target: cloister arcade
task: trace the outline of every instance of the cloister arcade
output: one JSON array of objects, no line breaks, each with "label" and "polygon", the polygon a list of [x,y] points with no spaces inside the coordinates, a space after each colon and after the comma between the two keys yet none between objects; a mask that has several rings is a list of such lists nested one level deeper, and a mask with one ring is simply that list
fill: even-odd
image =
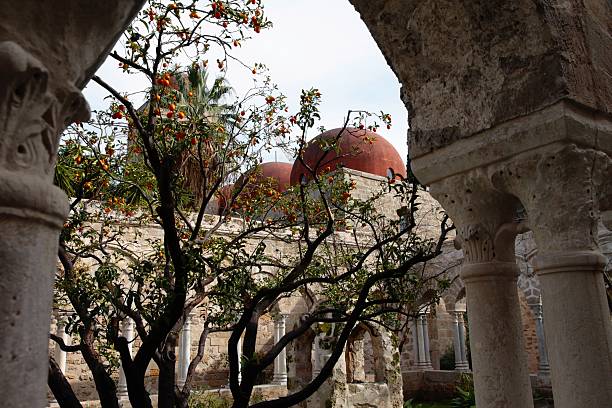
[{"label": "cloister arcade", "polygon": [[[515,258],[516,235],[531,230],[538,250],[528,256],[539,280],[552,385],[556,408],[606,407],[612,399],[612,331],[602,272],[607,263],[598,243],[600,223],[612,208],[611,184],[612,174],[612,4],[605,0],[516,0],[477,0],[468,2],[403,0],[351,0],[403,86],[402,96],[410,115],[409,143],[411,168],[458,225],[457,244],[465,255],[459,273],[465,285],[477,407],[533,407],[532,395],[522,335],[517,283],[520,271]],[[0,274],[0,399],[5,407],[43,407],[46,399],[47,354],[52,285],[59,232],[66,215],[65,195],[52,184],[53,165],[60,133],[69,122],[86,120],[90,111],[80,92],[144,1],[139,0],[91,2],[85,10],[77,0],[42,2],[28,0],[0,9]],[[531,302],[537,297],[536,288],[528,288]],[[387,385],[396,387],[397,381],[387,377]]]}]

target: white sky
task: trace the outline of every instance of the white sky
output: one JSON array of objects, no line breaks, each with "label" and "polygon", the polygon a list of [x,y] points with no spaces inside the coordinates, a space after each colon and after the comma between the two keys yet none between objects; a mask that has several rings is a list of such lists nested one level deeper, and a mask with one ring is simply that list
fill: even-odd
[{"label": "white sky", "polygon": [[[280,91],[288,97],[290,112],[297,109],[301,89],[316,87],[322,92],[323,100],[320,108],[322,120],[317,126],[322,125],[329,129],[341,126],[348,110],[384,111],[392,115],[393,125],[392,130],[379,129],[379,133],[393,144],[405,161],[406,155],[407,113],[399,95],[400,85],[358,14],[347,0],[264,0],[265,13],[275,26],[254,35],[252,39],[244,43],[236,55],[251,67],[256,62],[264,63],[268,68],[273,81],[278,84]],[[98,75],[122,90],[141,90],[147,85],[135,77],[122,74],[115,60],[109,59],[99,70]],[[226,78],[240,96],[251,84],[251,74],[230,64]],[[107,93],[96,84],[91,82],[84,92],[93,110],[108,108],[108,103],[103,100]],[[211,57],[211,75],[217,75],[215,59]],[[278,161],[292,161],[279,153]],[[317,136],[314,129],[310,137]]]}]

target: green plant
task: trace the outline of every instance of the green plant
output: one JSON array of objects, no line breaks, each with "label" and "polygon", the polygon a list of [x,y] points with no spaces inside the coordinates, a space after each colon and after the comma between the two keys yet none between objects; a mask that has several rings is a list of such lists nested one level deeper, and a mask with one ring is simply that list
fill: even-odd
[{"label": "green plant", "polygon": [[419,403],[415,403],[413,399],[411,399],[404,402],[403,408],[448,408],[452,406],[450,405],[449,405],[445,402],[433,402],[429,403],[427,402]]},{"label": "green plant", "polygon": [[223,397],[220,395],[213,392],[207,391],[198,390],[191,393],[189,400],[189,408],[229,408],[232,403],[231,399]]},{"label": "green plant", "polygon": [[461,374],[456,386],[456,396],[451,402],[451,407],[456,408],[471,408],[476,406],[475,399],[475,394],[474,389],[473,380],[471,376],[467,374]]},{"label": "green plant", "polygon": [[455,355],[454,350],[452,347],[448,347],[444,353],[440,358],[440,370],[453,370],[455,365]]}]

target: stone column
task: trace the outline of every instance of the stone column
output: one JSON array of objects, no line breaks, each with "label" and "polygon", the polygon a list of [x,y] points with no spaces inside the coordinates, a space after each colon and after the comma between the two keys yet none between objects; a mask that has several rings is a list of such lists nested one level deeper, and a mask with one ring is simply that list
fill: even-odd
[{"label": "stone column", "polygon": [[[66,323],[62,319],[62,313],[58,312],[56,315],[56,330],[55,334],[65,342],[63,343],[70,346],[70,336],[65,332],[66,327]],[[54,357],[59,367],[64,374],[66,374],[67,364],[67,353],[60,348],[59,344],[56,343],[55,348]]]},{"label": "stone column", "polygon": [[429,340],[427,318],[427,309],[419,312],[416,322],[416,342],[418,354],[417,363],[417,368],[423,370],[428,370],[433,369],[431,361],[429,346]]},{"label": "stone column", "polygon": [[417,320],[415,317],[414,319],[410,319],[410,332],[412,336],[412,348],[413,360],[415,364],[415,368],[418,364],[420,360],[419,355],[420,355],[419,351],[418,330],[417,324]]},{"label": "stone column", "polygon": [[[520,198],[527,211],[538,249],[534,264],[541,286],[546,343],[551,372],[551,380],[556,407],[567,408],[609,406],[612,396],[612,331],[602,272],[608,260],[598,250],[599,204],[610,200],[609,183],[612,170],[612,160],[600,151],[578,147],[572,144],[559,144],[543,147],[522,157],[508,162],[491,172],[491,179],[497,187],[508,191]],[[516,178],[521,174],[530,174],[528,178]]]},{"label": "stone column", "polygon": [[[123,320],[121,331],[121,335],[127,340],[128,344],[128,348],[131,356],[132,355],[132,351],[134,336],[134,322],[131,318],[127,317]],[[128,394],[127,383],[124,370],[120,365],[119,375],[119,379],[117,387],[117,391],[120,396],[127,396]]]},{"label": "stone column", "polygon": [[240,383],[242,379],[241,373],[242,371],[241,362],[242,364],[242,338],[240,338],[237,343],[237,347],[239,359],[239,363],[238,382]]},{"label": "stone column", "polygon": [[188,369],[191,362],[191,329],[192,313],[186,317],[182,330],[180,334],[179,354],[178,365],[178,371],[177,386],[182,387],[185,383],[187,376]]},{"label": "stone column", "polygon": [[0,7],[0,133],[0,277],[0,373],[0,399],[3,407],[43,407],[47,402],[48,338],[52,308],[53,281],[57,265],[58,237],[68,212],[67,196],[53,184],[54,170],[60,135],[65,126],[75,121],[87,121],[89,109],[80,91],[91,77],[144,1],[136,0],[125,1],[91,2],[80,8],[73,1],[59,0],[52,2],[23,1],[16,7]]},{"label": "stone column", "polygon": [[446,208],[457,227],[456,246],[464,250],[464,258],[460,274],[466,286],[467,307],[470,311],[470,338],[476,399],[476,405],[480,407],[512,407],[529,408],[533,407],[532,395],[522,330],[521,317],[517,289],[518,267],[515,262],[514,249],[514,240],[521,226],[513,220],[519,203],[514,198],[494,192],[480,171],[451,177],[432,185],[431,193]]},{"label": "stone column", "polygon": [[466,339],[465,332],[464,311],[456,309],[455,310],[451,310],[450,313],[452,317],[454,346],[455,358],[455,371],[469,371],[469,364],[467,358]]},{"label": "stone column", "polygon": [[421,317],[423,337],[424,341],[424,357],[426,365],[424,369],[433,369],[431,361],[430,343],[429,339],[429,335],[427,315],[427,310],[422,313]]},{"label": "stone column", "polygon": [[[286,349],[283,349],[278,355],[274,361],[274,367],[273,384],[282,385],[287,385],[287,372]],[[275,343],[279,341],[285,334],[285,330],[287,314],[280,314],[275,317],[274,324],[274,329]]]},{"label": "stone column", "polygon": [[546,343],[544,331],[543,320],[541,297],[540,296],[538,303],[530,305],[530,307],[534,315],[535,321],[537,341],[538,341],[538,350],[539,360],[538,371],[538,375],[546,378],[550,376],[550,366],[548,360],[548,355],[546,347]]},{"label": "stone column", "polygon": [[321,367],[319,363],[320,357],[320,351],[318,341],[318,336],[316,336],[313,342],[313,345],[311,351],[311,357],[312,377],[313,379],[320,373]]},{"label": "stone column", "polygon": [[321,369],[325,364],[330,357],[331,353],[325,346],[321,344],[329,341],[330,337],[323,333],[319,333],[315,338],[313,350],[313,379],[320,373]]},{"label": "stone column", "polygon": [[460,368],[462,360],[461,345],[457,313],[454,311],[448,311],[451,315],[452,319],[453,341],[454,354],[455,358],[455,370],[460,371]]}]

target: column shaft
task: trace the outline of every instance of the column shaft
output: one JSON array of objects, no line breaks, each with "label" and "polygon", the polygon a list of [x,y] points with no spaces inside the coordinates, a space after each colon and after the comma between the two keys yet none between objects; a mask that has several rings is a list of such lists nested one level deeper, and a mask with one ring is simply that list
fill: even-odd
[{"label": "column shaft", "polygon": [[453,340],[454,353],[455,357],[455,370],[460,370],[462,359],[461,343],[459,329],[458,321],[457,312],[451,311],[452,320]]},{"label": "column shaft", "polygon": [[460,371],[464,371],[469,370],[469,364],[467,360],[465,337],[465,330],[463,316],[463,311],[452,311],[451,314],[453,318],[454,349],[455,351],[455,370]]},{"label": "column shaft", "polygon": [[420,369],[425,369],[427,365],[425,355],[425,345],[423,328],[422,319],[421,315],[419,315],[416,321],[417,337],[416,335],[417,340],[418,354],[417,367]]},{"label": "column shaft", "polygon": [[464,312],[458,312],[458,326],[460,343],[461,359],[461,370],[469,370],[469,363],[467,355],[466,334],[464,316]]},{"label": "column shaft", "polygon": [[180,334],[179,356],[178,367],[178,372],[177,385],[182,387],[185,383],[187,376],[188,369],[191,361],[191,316],[187,316]]},{"label": "column shaft", "polygon": [[607,303],[602,273],[606,260],[599,252],[582,251],[559,254],[540,254],[536,260],[536,268],[541,282],[546,342],[551,371],[551,378],[556,408],[597,407],[609,406],[612,400],[612,336],[610,324],[610,314]]},{"label": "column shaft", "polygon": [[427,314],[425,313],[421,316],[422,322],[422,327],[424,343],[424,351],[425,369],[433,369],[431,361],[430,345],[429,338],[429,332],[428,327]]},{"label": "column shaft", "polygon": [[237,346],[239,361],[239,365],[238,380],[239,384],[242,380],[242,376],[241,375],[242,369],[241,365],[242,361],[242,339],[241,337],[238,341]]},{"label": "column shaft", "polygon": [[412,336],[412,349],[413,355],[414,363],[418,368],[419,358],[419,350],[418,333],[418,329],[417,320],[415,319],[411,319],[410,322],[410,332]]},{"label": "column shaft", "polygon": [[[131,356],[132,352],[132,346],[134,337],[133,330],[134,321],[128,317],[123,321],[121,332],[122,336],[125,337],[128,342],[128,348]],[[117,387],[118,394],[123,396],[127,395],[128,391],[127,386],[127,382],[124,371],[122,366],[120,366],[119,373],[119,379]]]},{"label": "column shaft", "polygon": [[312,376],[313,380],[320,372],[321,368],[319,363],[320,357],[319,358],[320,350],[318,342],[318,336],[314,338],[313,345],[311,352],[311,358]]},{"label": "column shaft", "polygon": [[536,334],[538,343],[538,355],[539,359],[538,370],[538,374],[541,376],[550,376],[550,368],[548,360],[548,355],[546,347],[546,343],[544,331],[543,320],[542,306],[541,302],[534,304],[530,306],[532,310],[534,315],[535,321]]},{"label": "column shaft", "polygon": [[[56,344],[55,349],[55,355],[56,361],[61,370],[64,374],[66,373],[67,363],[67,353],[60,348],[59,344]],[[69,337],[65,331],[66,326],[64,322],[58,321],[56,331],[56,335],[62,339],[66,345],[70,345]]]},{"label": "column shaft", "polygon": [[[278,355],[274,361],[274,370],[273,383],[279,385],[287,385],[287,374],[286,351],[284,348]],[[274,322],[275,334],[275,343],[277,342],[285,335],[286,317],[285,315],[279,315]]]},{"label": "column shaft", "polygon": [[514,262],[489,262],[464,264],[462,268],[462,276],[466,286],[468,309],[470,313],[470,343],[472,352],[474,384],[476,391],[476,406],[481,407],[511,407],[532,408],[533,404],[522,331],[521,317],[516,283],[519,269]]}]

